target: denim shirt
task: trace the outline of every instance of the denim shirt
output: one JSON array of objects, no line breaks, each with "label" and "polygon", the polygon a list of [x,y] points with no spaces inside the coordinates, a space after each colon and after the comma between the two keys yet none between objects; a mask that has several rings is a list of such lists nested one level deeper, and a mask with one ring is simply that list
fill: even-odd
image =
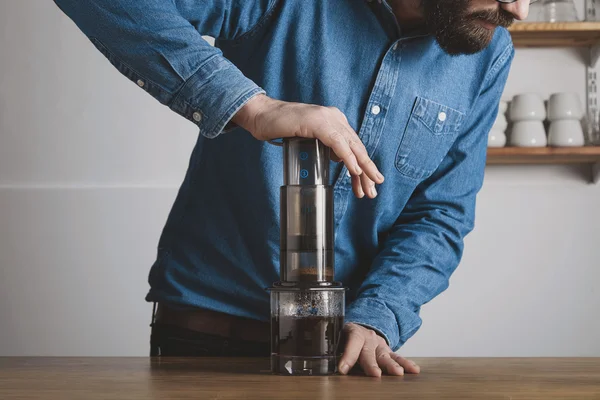
[{"label": "denim shirt", "polygon": [[[251,98],[261,92],[280,100],[334,106],[343,111],[386,180],[379,188],[376,199],[355,198],[344,163],[330,163],[334,190],[335,278],[348,287],[346,321],[362,324],[378,331],[395,351],[421,327],[420,308],[446,289],[462,255],[464,237],[473,229],[476,196],[482,184],[486,159],[487,135],[495,119],[514,52],[508,31],[498,28],[489,47],[474,55],[448,56],[432,37],[419,30],[404,31],[386,1],[340,0],[314,1],[288,0],[54,0],[60,8],[127,79],[200,129],[186,174],[159,241],[156,261],[150,269],[148,301],[164,301],[185,307],[195,306],[265,321],[269,320],[269,295],[265,289],[279,279],[279,189],[283,182],[282,148],[253,138],[250,133],[231,123],[232,116]],[[215,37],[213,47],[201,35]]]}]

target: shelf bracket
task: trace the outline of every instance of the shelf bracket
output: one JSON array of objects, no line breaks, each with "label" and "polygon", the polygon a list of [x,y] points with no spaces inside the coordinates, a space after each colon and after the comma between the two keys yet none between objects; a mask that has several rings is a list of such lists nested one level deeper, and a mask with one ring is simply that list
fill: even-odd
[{"label": "shelf bracket", "polygon": [[590,47],[590,54],[589,67],[596,69],[598,64],[598,61],[600,57],[600,43],[597,43]]},{"label": "shelf bracket", "polygon": [[600,183],[600,162],[594,164],[592,164],[591,171],[591,177],[592,183],[596,184]]},{"label": "shelf bracket", "polygon": [[586,8],[585,19],[587,21],[596,21],[596,0],[585,0],[585,10]]},{"label": "shelf bracket", "polygon": [[[587,96],[586,107],[586,119],[587,129],[590,133],[588,142],[595,142],[599,139],[592,136],[591,132],[597,132],[600,128],[600,112],[598,98],[598,77],[600,77],[600,41],[589,47],[589,59],[586,68],[586,92]],[[585,21],[598,21],[600,17],[597,12],[597,4],[600,0],[585,0]],[[594,180],[596,176],[596,166],[594,166]]]},{"label": "shelf bracket", "polygon": [[599,61],[600,57],[600,42],[589,49],[589,61],[586,67],[586,120],[588,132],[593,132],[595,125],[600,122],[600,114],[598,96],[598,79],[600,75]]},{"label": "shelf bracket", "polygon": [[[597,7],[596,6],[596,0],[585,0],[585,21],[598,21],[598,17],[596,11]],[[591,47],[590,62],[589,67],[596,68],[600,54],[600,42]]]}]

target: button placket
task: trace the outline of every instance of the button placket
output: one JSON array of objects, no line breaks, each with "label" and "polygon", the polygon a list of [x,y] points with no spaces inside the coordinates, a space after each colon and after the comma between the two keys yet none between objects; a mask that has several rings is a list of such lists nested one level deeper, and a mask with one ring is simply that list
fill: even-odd
[{"label": "button placket", "polygon": [[335,225],[337,226],[341,220],[342,217],[345,210],[345,197],[341,191],[337,190],[334,189],[334,215]]},{"label": "button placket", "polygon": [[[368,153],[372,155],[375,151],[374,147],[378,142],[382,132],[385,115],[382,111],[386,110],[392,100],[398,80],[398,64],[401,58],[400,52],[394,51],[390,48],[383,59],[378,71],[375,83],[369,97],[361,126],[358,133]],[[341,174],[336,181],[334,185],[334,203],[335,209],[334,213],[335,225],[338,226],[346,210],[349,196],[353,195],[351,183],[351,177],[347,172]],[[399,44],[396,48],[401,47]]]}]

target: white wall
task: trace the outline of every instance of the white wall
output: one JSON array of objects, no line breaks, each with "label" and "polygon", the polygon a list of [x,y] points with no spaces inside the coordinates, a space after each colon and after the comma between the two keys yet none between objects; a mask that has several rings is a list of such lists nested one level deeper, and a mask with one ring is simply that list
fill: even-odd
[{"label": "white wall", "polygon": [[[143,299],[147,289],[146,280],[161,229],[187,166],[187,160],[197,134],[196,129],[119,75],[49,0],[0,1],[0,355],[147,355],[150,309]],[[600,187],[586,182],[587,170],[576,167],[495,167],[488,168],[484,189],[479,198],[477,228],[468,239],[464,261],[452,279],[450,289],[423,309],[424,326],[402,351],[409,356],[525,356],[600,355],[600,292],[597,288],[600,281]],[[520,91],[537,91],[546,97],[554,91],[575,90],[584,96],[583,52],[571,50],[519,50],[505,94],[507,98]]]}]

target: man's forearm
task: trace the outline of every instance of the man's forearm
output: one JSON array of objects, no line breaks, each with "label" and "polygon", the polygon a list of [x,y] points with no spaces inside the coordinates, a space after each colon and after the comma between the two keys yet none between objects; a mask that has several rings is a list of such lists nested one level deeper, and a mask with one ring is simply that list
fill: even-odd
[{"label": "man's forearm", "polygon": [[[419,314],[421,306],[430,301],[447,288],[450,277],[458,265],[462,254],[463,238],[470,230],[469,224],[463,225],[447,216],[441,211],[432,210],[418,217],[419,219],[409,223],[396,225],[389,235],[382,250],[372,263],[369,273],[358,292],[356,300],[349,305],[345,320],[369,327],[382,334],[392,349],[396,350],[402,345],[420,328],[422,321]],[[449,224],[453,224],[453,228],[448,228]]]}]

